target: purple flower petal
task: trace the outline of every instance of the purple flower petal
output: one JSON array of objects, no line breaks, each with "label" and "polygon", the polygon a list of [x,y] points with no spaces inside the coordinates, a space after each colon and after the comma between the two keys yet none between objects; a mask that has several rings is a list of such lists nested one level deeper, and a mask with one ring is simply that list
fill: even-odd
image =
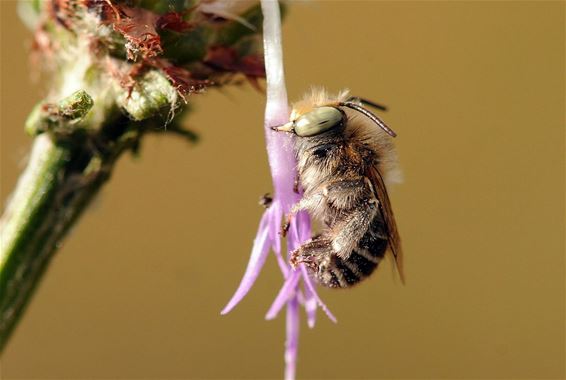
[{"label": "purple flower petal", "polygon": [[271,245],[268,236],[269,231],[268,228],[269,213],[265,212],[261,220],[255,240],[249,262],[244,275],[237,290],[226,306],[221,312],[222,316],[232,310],[250,290],[258,276],[265,262]]},{"label": "purple flower petal", "polygon": [[298,283],[300,278],[300,272],[293,269],[290,273],[277,296],[272,305],[268,311],[265,318],[268,320],[274,319],[279,312],[292,297],[296,296],[297,292]]},{"label": "purple flower petal", "polygon": [[[313,328],[316,322],[316,318],[317,300],[315,295],[308,286],[304,286],[304,304],[307,317],[307,323],[309,328]],[[302,272],[302,267],[301,270]]]},{"label": "purple flower petal", "polygon": [[291,223],[289,227],[288,236],[288,249],[289,253],[293,251],[299,247],[301,243],[299,236],[299,227],[298,227],[296,219],[291,222]]},{"label": "purple flower petal", "polygon": [[293,192],[293,181],[288,179],[294,177],[295,169],[295,162],[291,136],[284,133],[278,133],[271,130],[272,126],[283,124],[288,121],[289,112],[283,66],[279,5],[277,1],[271,0],[263,0],[261,4],[264,17],[263,27],[264,49],[264,56],[266,72],[266,88],[267,96],[265,116],[265,128],[268,157],[275,190],[275,197],[282,200],[283,212],[288,212],[287,207],[299,199],[298,195]]},{"label": "purple flower petal", "polygon": [[303,279],[305,284],[305,287],[311,291],[315,298],[318,304],[326,314],[332,322],[337,323],[337,319],[328,308],[325,303],[321,300],[317,293],[314,285],[309,275],[305,266],[301,266],[301,271],[303,275]]},{"label": "purple flower petal", "polygon": [[[281,123],[286,122],[285,118],[288,116],[288,104],[283,65],[283,57],[281,37],[281,24],[278,0],[262,0],[261,5],[264,18],[263,27],[264,51],[264,56],[267,86],[266,123],[270,122]],[[278,135],[275,132],[271,135]]]},{"label": "purple flower petal", "polygon": [[281,253],[280,226],[281,221],[282,217],[282,212],[280,202],[277,200],[275,200],[270,207],[269,211],[271,212],[270,220],[269,221],[270,239],[272,242],[272,248],[273,250],[284,278],[287,278],[289,270],[289,266],[283,258]]},{"label": "purple flower petal", "polygon": [[303,211],[302,211],[297,214],[297,223],[299,227],[298,236],[300,242],[303,242],[311,238],[311,226],[310,217],[307,212]]},{"label": "purple flower petal", "polygon": [[285,380],[295,380],[296,366],[298,350],[298,342],[300,322],[299,319],[299,306],[297,297],[294,297],[289,300],[287,309],[286,326],[287,334],[285,348]]}]

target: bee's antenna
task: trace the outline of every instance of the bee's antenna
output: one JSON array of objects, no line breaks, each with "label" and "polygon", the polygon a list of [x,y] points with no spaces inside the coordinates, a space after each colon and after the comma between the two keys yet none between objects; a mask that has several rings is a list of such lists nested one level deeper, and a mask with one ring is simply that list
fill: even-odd
[{"label": "bee's antenna", "polygon": [[346,102],[340,102],[339,105],[353,109],[361,113],[367,117],[371,120],[392,137],[396,137],[398,135],[390,128],[377,116],[367,109],[353,102],[348,101]]},{"label": "bee's antenna", "polygon": [[357,97],[353,97],[347,100],[349,101],[349,102],[355,99],[356,99],[363,103],[367,105],[375,108],[382,111],[387,111],[388,109],[387,107],[378,103],[368,100],[364,98]]}]

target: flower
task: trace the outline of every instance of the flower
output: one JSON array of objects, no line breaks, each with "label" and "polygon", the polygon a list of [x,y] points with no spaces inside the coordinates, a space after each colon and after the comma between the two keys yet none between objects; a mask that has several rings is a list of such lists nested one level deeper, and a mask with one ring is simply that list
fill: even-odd
[{"label": "flower", "polygon": [[[299,307],[303,305],[306,312],[308,326],[312,328],[315,324],[317,306],[321,308],[334,323],[336,319],[317,294],[314,282],[303,265],[293,269],[282,256],[280,236],[282,218],[302,196],[293,190],[296,173],[296,161],[292,148],[291,136],[273,132],[270,127],[288,122],[289,113],[283,67],[279,6],[276,0],[261,0],[264,19],[263,30],[265,63],[267,82],[267,98],[265,116],[265,125],[266,143],[274,190],[273,200],[262,216],[254,242],[249,262],[238,289],[220,314],[227,314],[239,303],[252,287],[272,249],[285,279],[284,283],[266,315],[267,320],[274,319],[284,306],[287,306],[286,327],[287,331],[285,355],[285,379],[295,379],[299,331]],[[310,217],[304,211],[291,220],[287,237],[287,256],[303,242],[309,239],[311,235]],[[304,285],[301,292],[301,279]]]}]

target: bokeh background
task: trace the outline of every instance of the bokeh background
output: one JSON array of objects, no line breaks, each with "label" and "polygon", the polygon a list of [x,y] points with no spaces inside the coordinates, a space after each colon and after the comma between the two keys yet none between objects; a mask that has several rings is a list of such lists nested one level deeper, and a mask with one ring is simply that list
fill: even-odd
[{"label": "bokeh background", "polygon": [[[405,181],[390,191],[406,254],[407,285],[401,286],[388,262],[369,280],[351,291],[322,290],[321,295],[340,320],[336,326],[322,316],[313,331],[302,325],[298,378],[358,379],[413,378],[445,379],[454,378],[561,379],[565,378],[564,139],[565,2],[558,1],[505,2],[315,1],[290,3],[284,26],[285,63],[290,98],[298,98],[310,84],[322,84],[335,91],[348,86],[354,94],[387,104],[391,110],[382,116],[399,134],[397,144]],[[262,130],[264,95],[247,86],[191,97],[195,110],[188,122],[203,138],[195,147],[173,137],[148,137],[139,159],[124,157],[95,205],[84,216],[56,257],[1,359],[2,378],[165,378],[242,379],[281,378],[283,370],[284,316],[268,323],[263,317],[283,281],[272,256],[251,293],[230,315],[220,317],[219,312],[231,296],[243,274],[261,211],[257,197],[271,189]],[[23,131],[25,116],[44,91],[42,82],[33,82],[27,56],[31,36],[18,19],[14,1],[1,0],[1,199],[5,202],[23,166],[30,141]]]}]

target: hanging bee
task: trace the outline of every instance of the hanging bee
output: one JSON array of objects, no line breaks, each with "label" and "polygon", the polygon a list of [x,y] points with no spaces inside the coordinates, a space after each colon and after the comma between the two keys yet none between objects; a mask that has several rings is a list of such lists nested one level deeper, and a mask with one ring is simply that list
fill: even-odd
[{"label": "hanging bee", "polygon": [[400,276],[403,281],[402,253],[399,235],[385,185],[385,179],[392,179],[396,172],[396,155],[392,142],[396,134],[379,118],[364,107],[364,103],[379,108],[383,107],[365,100],[350,97],[345,90],[335,97],[330,97],[323,89],[313,89],[303,100],[293,105],[290,121],[284,125],[272,127],[273,131],[294,133],[294,150],[297,158],[298,180],[303,190],[303,198],[293,208],[288,216],[288,222],[298,211],[305,210],[325,226],[321,233],[303,244],[291,254],[290,260],[293,267],[303,263],[312,271],[320,284],[333,288],[347,288],[358,283],[369,276],[376,268],[388,249],[392,252]]}]

